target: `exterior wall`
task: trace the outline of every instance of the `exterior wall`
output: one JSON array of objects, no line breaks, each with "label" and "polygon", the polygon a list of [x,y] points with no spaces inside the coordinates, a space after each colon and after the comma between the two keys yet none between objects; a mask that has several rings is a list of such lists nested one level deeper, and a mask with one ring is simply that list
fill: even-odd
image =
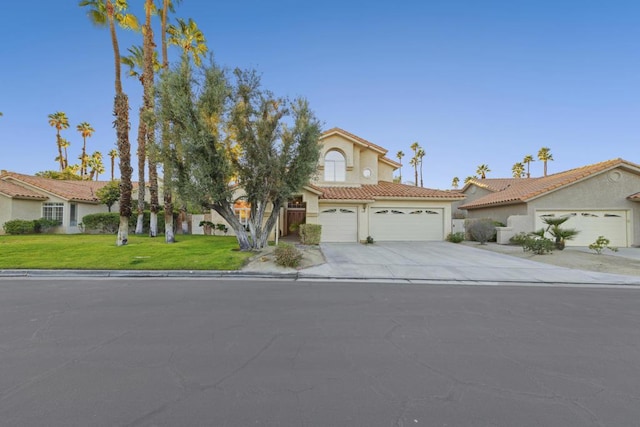
[{"label": "exterior wall", "polygon": [[42,201],[37,200],[11,199],[5,196],[0,195],[0,234],[5,234],[3,226],[5,222],[16,219],[29,220],[33,220],[41,218],[42,214]]},{"label": "exterior wall", "polygon": [[[102,204],[97,204],[77,203],[77,220],[78,224],[82,223],[84,216],[97,213],[107,213],[108,209],[106,205]],[[71,234],[83,232],[82,231],[81,227],[77,226],[74,227],[70,226],[70,203],[66,202],[64,208],[64,220],[63,224],[66,229],[66,233]],[[111,212],[120,212],[117,202],[111,209]]]},{"label": "exterior wall", "polygon": [[[508,224],[508,218],[513,215],[528,215],[527,205],[523,203],[515,205],[499,206],[476,209],[466,211],[467,213],[467,218],[491,218],[492,220],[500,222],[504,224]],[[533,224],[531,224],[531,230],[528,231],[533,231]]]},{"label": "exterior wall", "polygon": [[[358,174],[357,178],[359,183],[364,184],[376,184],[380,180],[379,173],[378,157],[377,153],[363,148],[360,152],[360,162],[358,170]],[[371,170],[371,177],[365,178],[362,173],[366,167]]]},{"label": "exterior wall", "polygon": [[466,198],[462,200],[457,200],[452,203],[452,208],[453,212],[460,211],[467,215],[468,215],[468,211],[459,209],[459,206],[464,204],[469,203],[494,192],[478,186],[473,184],[463,192]]},{"label": "exterior wall", "polygon": [[528,214],[531,218],[531,230],[534,226],[535,216],[537,210],[558,210],[562,209],[589,210],[609,209],[614,210],[627,210],[630,214],[629,241],[632,246],[640,246],[640,207],[638,203],[627,200],[628,196],[637,192],[640,187],[640,176],[621,169],[616,169],[600,174],[561,190],[553,192],[529,202]]},{"label": "exterior wall", "polygon": [[380,162],[378,162],[378,180],[380,181],[393,182],[394,167],[391,166],[387,164]]}]

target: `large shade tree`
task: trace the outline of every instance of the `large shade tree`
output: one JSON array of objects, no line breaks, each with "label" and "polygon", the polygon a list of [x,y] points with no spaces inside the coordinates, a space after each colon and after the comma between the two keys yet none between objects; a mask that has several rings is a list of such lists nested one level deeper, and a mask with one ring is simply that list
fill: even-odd
[{"label": "large shade tree", "polygon": [[120,186],[121,190],[119,208],[120,220],[116,243],[119,246],[127,245],[128,239],[129,218],[131,214],[132,173],[129,136],[129,118],[128,114],[129,106],[128,98],[122,89],[120,53],[116,30],[116,24],[124,28],[134,29],[138,27],[137,18],[127,12],[127,0],[81,0],[78,5],[89,8],[88,16],[94,24],[102,27],[107,26],[109,30],[113,50],[115,70],[114,125],[117,136],[117,144],[120,161],[119,165],[121,174]]},{"label": "large shade tree", "polygon": [[[228,222],[235,231],[241,251],[266,247],[268,236],[275,226],[280,210],[291,196],[302,189],[315,171],[319,155],[320,125],[304,99],[297,99],[292,102],[277,97],[261,88],[259,79],[254,72],[235,71],[235,82],[231,84],[222,71],[214,65],[204,67],[202,80],[195,80],[188,61],[183,61],[180,69],[166,73],[162,80],[159,103],[161,115],[169,124],[172,143],[171,157],[175,168],[175,184],[181,196],[195,204],[215,210]],[[248,231],[241,223],[234,213],[235,193],[230,181],[235,178],[244,192],[244,197],[251,207]]]}]

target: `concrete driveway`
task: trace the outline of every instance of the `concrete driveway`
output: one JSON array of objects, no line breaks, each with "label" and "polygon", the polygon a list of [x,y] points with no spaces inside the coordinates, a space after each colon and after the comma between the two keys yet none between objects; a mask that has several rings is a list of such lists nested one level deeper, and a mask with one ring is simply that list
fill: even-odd
[{"label": "concrete driveway", "polygon": [[369,245],[350,243],[322,243],[321,247],[327,262],[322,265],[301,270],[300,276],[309,278],[313,277],[367,279],[392,279],[418,281],[489,282],[564,283],[589,284],[613,284],[640,285],[640,277],[591,272],[554,266],[447,242],[382,242]]}]

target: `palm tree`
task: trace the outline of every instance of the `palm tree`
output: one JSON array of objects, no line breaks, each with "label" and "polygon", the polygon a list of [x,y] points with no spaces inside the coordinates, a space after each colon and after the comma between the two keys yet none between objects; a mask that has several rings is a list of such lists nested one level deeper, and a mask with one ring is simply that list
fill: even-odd
[{"label": "palm tree", "polygon": [[467,176],[464,181],[465,185],[466,184],[472,180],[477,179],[477,176]]},{"label": "palm tree", "polygon": [[403,151],[402,152],[401,150],[396,153],[396,157],[398,158],[400,165],[400,169],[399,180],[401,184],[402,182],[402,159],[405,155]]},{"label": "palm tree", "polygon": [[91,169],[89,173],[89,180],[97,179],[99,174],[104,173],[104,166],[102,160],[102,155],[100,151],[96,151],[87,159],[87,164]]},{"label": "palm tree", "polygon": [[425,149],[419,148],[416,154],[417,158],[419,159],[420,175],[420,187],[424,187],[423,182],[423,158],[426,154],[424,150]]},{"label": "palm tree", "polygon": [[482,165],[479,165],[476,172],[481,177],[479,178],[484,179],[486,178],[486,174],[491,171],[488,166],[489,165],[484,164],[480,164]]},{"label": "palm tree", "polygon": [[113,149],[109,151],[109,154],[111,162],[111,179],[113,182],[114,178],[115,160],[116,157],[118,157],[118,153],[116,149]]},{"label": "palm tree", "polygon": [[[177,19],[178,25],[169,25],[166,31],[169,36],[168,43],[178,46],[182,49],[182,60],[185,62],[192,60],[196,66],[201,66],[202,58],[208,50],[205,38],[203,34],[194,21],[190,18],[187,23],[181,19]],[[171,156],[168,155],[170,147],[167,124],[163,122],[163,143],[164,157],[165,161],[163,170],[164,174],[164,185],[163,189],[164,193],[165,227],[165,242],[170,243],[175,241],[173,230],[173,202],[171,193],[172,177],[173,179],[171,160]],[[163,67],[165,59],[163,55]],[[182,209],[187,208],[183,206]]]},{"label": "palm tree", "polygon": [[59,156],[56,158],[59,162],[61,172],[65,167],[64,157],[62,151],[62,146],[60,132],[63,129],[67,129],[69,126],[69,122],[67,117],[64,112],[59,111],[48,115],[49,122],[50,126],[55,127],[57,132],[56,136],[56,140]]},{"label": "palm tree", "polygon": [[414,154],[413,158],[410,161],[410,165],[414,167],[414,169],[415,181],[414,179],[415,186],[418,186],[418,171],[419,159],[417,155],[418,151],[420,147],[418,142],[415,142],[411,144],[410,148],[413,150]]},{"label": "palm tree", "polygon": [[67,150],[70,145],[70,143],[67,139],[63,138],[60,138],[60,145],[64,150],[64,168],[66,169],[68,166],[68,154]]},{"label": "palm tree", "polygon": [[88,157],[86,153],[86,138],[91,137],[95,130],[92,127],[88,122],[83,122],[77,125],[77,130],[81,135],[83,139],[83,145],[81,157],[81,175],[82,179],[87,173],[87,165],[86,160],[87,162]]},{"label": "palm tree", "polygon": [[108,26],[111,38],[114,56],[115,76],[115,90],[114,107],[115,125],[117,136],[117,142],[120,160],[121,179],[120,184],[120,221],[116,244],[120,246],[126,245],[128,241],[128,224],[131,213],[131,198],[132,186],[131,179],[132,171],[130,153],[130,146],[128,134],[129,126],[128,112],[129,108],[128,98],[122,89],[120,53],[116,31],[116,23],[123,28],[138,28],[136,17],[127,13],[127,0],[100,0],[81,0],[79,4],[82,7],[90,7],[88,14],[93,23],[100,26]]},{"label": "palm tree", "polygon": [[452,186],[454,189],[458,189],[459,185],[459,181],[460,181],[458,177],[456,175],[452,180]]},{"label": "palm tree", "polygon": [[547,163],[548,161],[552,161],[554,160],[550,151],[550,148],[546,147],[542,147],[539,151],[537,156],[539,160],[543,161],[544,167],[544,175],[546,178],[547,174]]},{"label": "palm tree", "polygon": [[196,66],[201,66],[202,57],[207,53],[208,49],[204,35],[191,18],[186,22],[179,18],[177,26],[171,25],[167,28],[167,32],[169,35],[169,44],[178,45],[186,56],[190,56]]},{"label": "palm tree", "polygon": [[527,166],[527,178],[530,178],[530,163],[534,161],[535,161],[532,155],[526,155],[523,160],[523,164],[524,162]]},{"label": "palm tree", "polygon": [[513,165],[512,169],[513,177],[516,178],[520,178],[523,176],[524,172],[524,165],[522,162],[518,162]]}]

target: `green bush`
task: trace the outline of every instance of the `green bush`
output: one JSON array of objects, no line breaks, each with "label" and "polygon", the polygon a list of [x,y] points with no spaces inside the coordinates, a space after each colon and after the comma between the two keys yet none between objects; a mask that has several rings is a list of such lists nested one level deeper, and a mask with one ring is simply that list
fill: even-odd
[{"label": "green bush", "polygon": [[60,221],[41,218],[39,219],[34,221],[34,229],[35,233],[46,233],[52,230],[51,229],[61,225]]},{"label": "green bush", "polygon": [[515,244],[513,245],[523,246],[527,240],[531,238],[531,236],[526,233],[522,232],[520,232],[510,238],[510,243]]},{"label": "green bush", "polygon": [[[83,217],[82,221],[84,232],[92,234],[113,234],[118,231],[120,218],[119,213],[113,212],[111,213],[104,213],[90,214]],[[134,224],[135,228],[135,217],[133,215]]]},{"label": "green bush", "polygon": [[3,226],[5,233],[14,235],[33,234],[35,231],[35,222],[32,220],[21,220],[17,219],[5,222]]},{"label": "green bush", "polygon": [[299,230],[300,238],[302,244],[307,245],[319,245],[321,238],[321,225],[317,224],[301,224]]},{"label": "green bush", "polygon": [[367,236],[365,242],[367,244],[374,244],[375,242],[372,236]]},{"label": "green bush", "polygon": [[293,268],[298,267],[303,256],[302,252],[298,250],[295,246],[285,243],[281,243],[275,247],[274,251],[276,264],[285,267],[291,267]]},{"label": "green bush", "polygon": [[450,233],[447,237],[446,240],[453,243],[459,243],[463,241],[465,237],[465,233],[463,232],[458,232],[454,233]]}]

